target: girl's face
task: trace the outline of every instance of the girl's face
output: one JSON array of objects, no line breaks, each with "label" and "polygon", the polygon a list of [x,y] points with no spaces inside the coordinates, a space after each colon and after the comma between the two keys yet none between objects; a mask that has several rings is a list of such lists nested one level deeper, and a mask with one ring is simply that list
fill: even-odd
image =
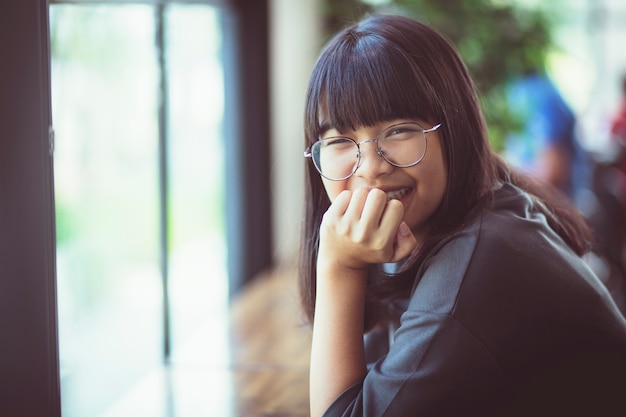
[{"label": "girl's face", "polygon": [[[447,184],[447,172],[437,130],[427,133],[427,150],[423,159],[416,165],[406,168],[399,168],[390,164],[377,153],[376,142],[364,143],[361,147],[361,165],[351,177],[340,181],[332,181],[322,177],[325,189],[331,202],[344,190],[353,191],[360,188],[370,189],[377,188],[387,192],[388,199],[395,198],[402,202],[404,206],[404,220],[411,229],[418,241],[421,241],[427,229],[428,220],[436,210],[442,201]],[[339,131],[333,127],[321,132],[321,137],[346,136],[351,138],[358,142],[367,141],[377,137],[382,130],[391,125],[404,122],[416,122],[425,129],[431,128],[432,124],[419,120],[405,120],[401,119],[382,122],[370,127],[359,128],[353,131]],[[320,119],[320,125],[325,126],[324,121]]]}]

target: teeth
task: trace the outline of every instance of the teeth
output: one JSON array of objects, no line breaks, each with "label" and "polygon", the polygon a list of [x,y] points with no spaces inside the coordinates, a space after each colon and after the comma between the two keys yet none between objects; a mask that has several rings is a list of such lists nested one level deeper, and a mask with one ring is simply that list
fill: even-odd
[{"label": "teeth", "polygon": [[400,199],[409,193],[410,189],[411,188],[403,188],[403,189],[392,191],[387,193],[387,200],[396,199]]}]

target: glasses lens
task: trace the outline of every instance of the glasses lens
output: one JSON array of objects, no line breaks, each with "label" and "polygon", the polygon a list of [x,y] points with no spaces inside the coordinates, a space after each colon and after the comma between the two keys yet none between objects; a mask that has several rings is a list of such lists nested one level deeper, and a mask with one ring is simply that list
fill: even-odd
[{"label": "glasses lens", "polygon": [[420,161],[424,157],[426,150],[426,139],[424,130],[420,125],[413,123],[405,123],[392,126],[384,131],[379,141],[379,145],[386,159],[395,165],[400,166],[410,166],[415,164]]},{"label": "glasses lens", "polygon": [[321,140],[315,143],[311,149],[314,162],[319,172],[325,177],[332,180],[339,180],[347,178],[354,173],[358,164],[358,147],[355,142],[348,138],[336,137]]}]

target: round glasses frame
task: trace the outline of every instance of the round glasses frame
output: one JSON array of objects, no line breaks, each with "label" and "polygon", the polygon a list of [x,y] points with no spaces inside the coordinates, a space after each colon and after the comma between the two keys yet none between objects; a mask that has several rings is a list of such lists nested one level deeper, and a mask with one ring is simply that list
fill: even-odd
[{"label": "round glasses frame", "polygon": [[[441,126],[441,122],[428,129],[423,129],[418,123],[412,122],[404,122],[392,125],[385,128],[379,133],[376,139],[370,139],[359,142],[349,137],[343,136],[335,136],[318,140],[307,148],[304,152],[304,158],[311,158],[314,166],[321,176],[332,181],[341,181],[350,178],[357,171],[361,164],[361,145],[371,142],[375,142],[378,155],[382,157],[386,162],[393,166],[401,168],[408,168],[416,165],[420,163],[426,155],[428,145],[427,134],[436,130]],[[346,176],[339,178],[330,178],[323,174],[321,169],[316,162],[312,150],[315,145],[329,139],[339,139],[337,138],[349,140],[357,146],[357,162],[351,172]],[[399,164],[392,161],[386,157],[384,151],[380,146],[380,141],[383,134],[396,127],[407,124],[416,125],[421,129],[425,142],[424,151],[417,161],[406,164]]]}]

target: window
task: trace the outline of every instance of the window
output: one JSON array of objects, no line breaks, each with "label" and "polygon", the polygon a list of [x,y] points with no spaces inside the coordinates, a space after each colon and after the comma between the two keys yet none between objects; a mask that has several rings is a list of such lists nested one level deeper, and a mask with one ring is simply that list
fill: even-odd
[{"label": "window", "polygon": [[[4,58],[0,79],[3,93],[0,98],[0,327],[4,331],[0,369],[10,384],[5,384],[0,405],[0,415],[42,415],[57,417],[61,415],[59,380],[57,326],[56,244],[55,221],[67,222],[71,228],[82,226],[70,220],[65,211],[55,218],[53,172],[53,155],[49,131],[52,125],[49,42],[49,0],[21,0],[13,2],[0,17],[0,54]],[[223,191],[227,202],[226,219],[228,239],[229,288],[230,292],[271,264],[268,160],[263,156],[269,153],[267,66],[267,0],[238,0],[237,2],[219,1],[223,31],[224,86],[224,126],[227,185]],[[172,360],[179,361],[187,345],[174,336],[170,352]],[[162,413],[186,415],[170,408],[171,404],[158,404],[152,395],[150,405]],[[172,307],[171,330],[175,334],[177,330],[175,307]],[[141,1],[144,7],[149,4],[173,3],[168,0]],[[160,415],[140,408],[134,415]],[[200,409],[189,404],[195,399],[177,398],[194,410]],[[219,336],[202,333],[203,337],[219,343]],[[109,4],[127,7],[130,3],[113,0]],[[160,385],[167,393],[173,378]],[[68,242],[67,230],[59,235],[64,244]],[[176,243],[176,233],[171,232],[170,247]],[[119,402],[111,397],[115,404],[100,406],[108,410]],[[86,0],[91,6],[107,2]],[[149,382],[132,387],[154,387]],[[71,373],[72,368],[64,368],[63,377]],[[124,394],[125,398],[137,391],[133,388]],[[224,372],[217,372],[220,381],[224,381]],[[164,320],[156,319],[162,332]],[[57,151],[64,146],[60,135]],[[164,338],[159,341],[158,351],[162,349]],[[242,146],[246,137],[250,142],[249,146]],[[147,330],[154,335],[156,325]],[[198,340],[198,332],[188,338]],[[155,350],[147,352],[153,359]],[[155,258],[153,254],[142,259]],[[52,8],[63,5],[53,3]]]},{"label": "window", "polygon": [[[98,415],[120,407],[128,393],[145,383],[165,361],[187,361],[201,349],[209,359],[216,348],[226,355],[226,329],[208,329],[207,321],[226,315],[228,292],[224,204],[224,156],[222,135],[224,97],[219,10],[208,5],[54,4],[50,8],[52,107],[55,135],[54,159],[57,230],[57,282],[62,409],[64,417]],[[201,343],[212,334],[217,343]]]}]

